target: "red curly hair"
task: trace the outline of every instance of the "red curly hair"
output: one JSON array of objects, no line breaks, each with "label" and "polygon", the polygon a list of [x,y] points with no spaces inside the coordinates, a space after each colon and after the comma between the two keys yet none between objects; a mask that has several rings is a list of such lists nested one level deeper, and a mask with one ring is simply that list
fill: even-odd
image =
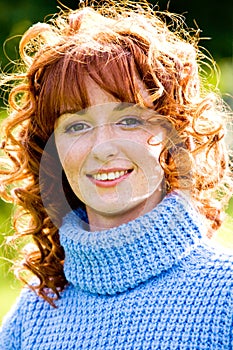
[{"label": "red curly hair", "polygon": [[[144,84],[151,97],[154,111],[171,124],[171,134],[160,156],[160,163],[164,170],[167,192],[177,189],[188,189],[201,212],[210,224],[210,231],[220,227],[222,209],[232,190],[232,181],[230,177],[229,160],[224,142],[226,109],[221,99],[217,94],[206,91],[200,74],[203,55],[198,50],[198,36],[190,34],[184,27],[183,18],[172,14],[153,11],[145,1],[139,5],[123,1],[109,1],[101,5],[82,6],[79,10],[63,12],[54,17],[47,23],[39,23],[31,27],[23,36],[20,44],[21,64],[18,73],[3,79],[16,81],[9,95],[10,114],[4,123],[2,148],[7,156],[8,162],[2,161],[1,173],[2,197],[16,204],[18,208],[14,221],[14,225],[17,236],[31,235],[37,247],[26,254],[22,266],[22,270],[29,270],[39,278],[39,284],[34,287],[40,295],[51,303],[52,299],[48,295],[48,290],[53,291],[57,297],[67,283],[63,270],[64,252],[59,242],[58,229],[67,210],[62,193],[72,209],[83,205],[73,193],[61,167],[54,143],[53,134],[55,121],[61,114],[86,108],[90,105],[86,86],[82,78],[87,74],[103,89],[121,101],[137,104],[148,108],[147,102],[142,95],[138,81]],[[172,135],[174,129],[179,137],[176,143]]]}]

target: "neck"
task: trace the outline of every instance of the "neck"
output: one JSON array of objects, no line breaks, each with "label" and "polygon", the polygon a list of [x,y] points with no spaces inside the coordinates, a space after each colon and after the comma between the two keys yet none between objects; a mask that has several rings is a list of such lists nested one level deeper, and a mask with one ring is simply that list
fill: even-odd
[{"label": "neck", "polygon": [[201,238],[203,225],[200,215],[196,212],[190,199],[178,193],[172,193],[164,198],[153,210],[125,224],[103,231],[90,232],[86,222],[86,214],[82,209],[67,214],[59,231],[61,244],[64,248],[65,252],[64,272],[68,281],[81,290],[101,294],[115,294],[136,286],[158,275],[176,265],[198,245]]},{"label": "neck", "polygon": [[147,199],[132,209],[131,207],[128,211],[120,212],[115,213],[117,214],[109,214],[98,212],[89,207],[86,207],[86,210],[88,218],[89,225],[92,232],[106,230],[112,228],[117,227],[130,221],[134,220],[138,217],[142,216],[147,213],[154,209],[162,200],[164,196],[163,195],[162,191],[158,191],[156,197],[155,195],[152,201]]}]

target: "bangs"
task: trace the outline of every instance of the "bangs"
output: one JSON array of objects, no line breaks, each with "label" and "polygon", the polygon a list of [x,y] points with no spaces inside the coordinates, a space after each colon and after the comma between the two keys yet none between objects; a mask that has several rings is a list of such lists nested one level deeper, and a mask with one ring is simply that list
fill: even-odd
[{"label": "bangs", "polygon": [[90,77],[102,89],[117,99],[123,102],[134,103],[141,102],[142,98],[139,97],[140,93],[140,89],[138,81],[143,79],[137,69],[133,58],[131,52],[121,52],[121,54],[114,52],[96,52],[89,54],[79,52],[66,54],[60,57],[56,62],[45,68],[40,83],[41,88],[38,100],[38,119],[45,122],[53,128],[56,119],[61,115],[68,112],[75,112],[90,107],[90,102],[89,97],[92,93],[88,89],[88,85],[85,77]]}]

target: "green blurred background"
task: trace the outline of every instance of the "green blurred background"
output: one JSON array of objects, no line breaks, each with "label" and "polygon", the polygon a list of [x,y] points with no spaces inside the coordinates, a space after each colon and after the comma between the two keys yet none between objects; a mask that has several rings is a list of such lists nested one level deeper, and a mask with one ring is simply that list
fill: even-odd
[{"label": "green blurred background", "polygon": [[[170,0],[169,5],[169,11],[183,14],[189,27],[197,28],[197,25],[201,30],[201,40],[200,45],[204,47],[209,51],[216,61],[221,71],[219,86],[224,98],[232,108],[233,106],[233,56],[232,52],[233,48],[233,5],[231,1],[223,0],[220,2],[216,0]],[[43,22],[46,16],[54,13],[58,11],[59,3],[55,0],[0,0],[0,64],[1,70],[9,71],[13,68],[9,62],[18,58],[18,43],[20,39],[20,35],[30,26],[38,21]],[[14,278],[11,268],[11,259],[15,257],[16,253],[13,247],[12,248],[6,247],[5,238],[13,234],[11,226],[12,209],[10,205],[0,201],[0,323],[3,315],[7,312],[19,293],[20,285]],[[233,213],[233,199],[229,204],[228,212],[230,215],[224,226],[219,232],[217,239],[219,244],[233,252],[233,225],[232,221]],[[149,2],[159,5],[161,10],[166,10],[168,7],[168,1],[162,0]],[[73,9],[77,8],[78,1],[63,0],[62,3],[66,6]],[[6,113],[2,98],[0,104],[0,117],[4,118]],[[233,135],[231,133],[230,142]]]}]

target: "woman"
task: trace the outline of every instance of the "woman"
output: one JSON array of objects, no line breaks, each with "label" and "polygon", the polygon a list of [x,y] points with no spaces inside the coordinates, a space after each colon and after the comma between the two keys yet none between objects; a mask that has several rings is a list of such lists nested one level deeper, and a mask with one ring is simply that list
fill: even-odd
[{"label": "woman", "polygon": [[35,246],[26,252],[20,270],[32,272],[27,281],[30,288],[24,288],[18,301],[4,321],[0,337],[3,349],[232,349],[232,258],[216,253],[206,243],[206,237],[210,237],[221,224],[223,208],[232,192],[232,182],[224,136],[225,132],[224,119],[226,112],[218,95],[205,92],[199,71],[200,57],[196,39],[185,32],[180,18],[167,13],[154,13],[145,2],[142,6],[109,1],[102,6],[85,6],[76,11],[61,14],[47,24],[38,24],[29,29],[21,40],[20,51],[25,67],[24,72],[13,77],[20,82],[12,89],[9,100],[12,111],[4,126],[4,140],[2,146],[12,164],[2,170],[3,197],[14,202],[19,208],[14,220],[16,236],[32,236]]}]

